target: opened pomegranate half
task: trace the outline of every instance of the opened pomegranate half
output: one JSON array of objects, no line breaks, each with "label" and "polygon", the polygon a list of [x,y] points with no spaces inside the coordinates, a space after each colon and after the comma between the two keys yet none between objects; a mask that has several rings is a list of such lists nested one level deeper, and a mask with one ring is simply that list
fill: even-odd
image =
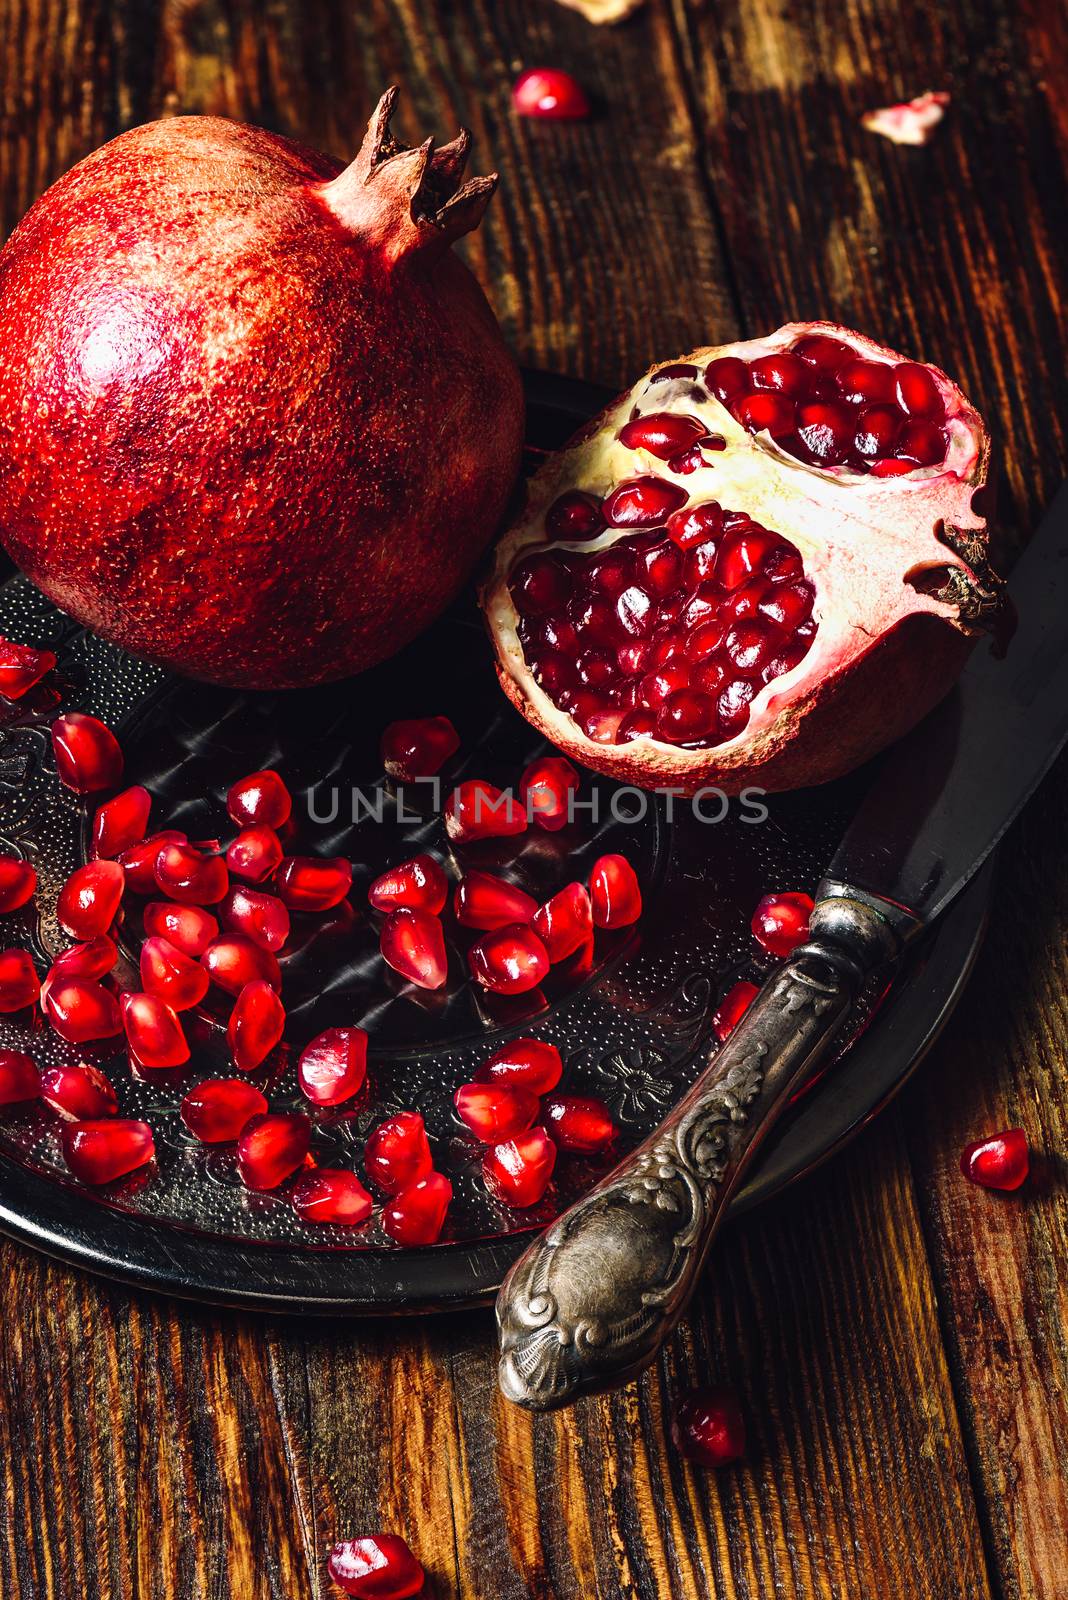
[{"label": "opened pomegranate half", "polygon": [[907,360],[858,333],[820,323],[787,325],[766,338],[710,349],[653,369],[538,471],[521,520],[502,538],[482,597],[504,689],[523,714],[558,746],[595,770],[644,786],[788,789],[830,780],[859,764],[915,724],[953,683],[979,630],[1001,612],[998,580],[988,570],[983,496],[990,448],[984,422],[956,385],[936,368]]}]

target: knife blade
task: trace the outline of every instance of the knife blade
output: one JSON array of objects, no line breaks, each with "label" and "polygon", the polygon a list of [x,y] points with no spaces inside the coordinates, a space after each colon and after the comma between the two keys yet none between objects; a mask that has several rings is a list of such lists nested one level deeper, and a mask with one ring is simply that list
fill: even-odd
[{"label": "knife blade", "polygon": [[988,856],[1068,738],[1068,485],[1063,487],[1011,578],[1010,591],[1020,619],[1004,660],[978,646],[953,694],[888,754],[833,858],[816,898],[808,941],[770,975],[744,1017],[681,1101],[646,1141],[527,1248],[508,1274],[498,1295],[499,1384],[506,1397],[531,1410],[549,1410],[628,1379],[649,1364],[689,1303],[720,1219],[750,1160],[785,1105],[840,1032],[868,972],[893,958],[939,914]]}]

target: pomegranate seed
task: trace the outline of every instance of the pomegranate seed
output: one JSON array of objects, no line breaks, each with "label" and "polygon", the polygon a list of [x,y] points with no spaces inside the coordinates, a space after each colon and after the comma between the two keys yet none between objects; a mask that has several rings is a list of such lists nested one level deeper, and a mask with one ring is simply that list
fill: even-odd
[{"label": "pomegranate seed", "polygon": [[899,459],[915,463],[920,466],[931,466],[939,464],[944,458],[946,447],[945,431],[933,424],[924,422],[910,422],[903,428],[896,445],[896,455]]},{"label": "pomegranate seed", "polygon": [[289,1113],[267,1113],[252,1118],[244,1127],[238,1139],[237,1166],[239,1177],[247,1188],[259,1191],[275,1189],[305,1163],[310,1148],[311,1122],[304,1112]]},{"label": "pomegranate seed", "polygon": [[945,408],[936,382],[929,369],[918,363],[902,362],[893,367],[897,402],[901,409],[913,418],[942,421],[945,414]]},{"label": "pomegranate seed", "polygon": [[844,363],[835,373],[836,384],[843,400],[852,405],[860,406],[893,404],[896,397],[895,369],[886,363],[857,358]]},{"label": "pomegranate seed", "polygon": [[758,993],[758,986],[746,980],[739,980],[727,992],[713,1016],[712,1027],[715,1038],[720,1042],[724,1042],[734,1030]]},{"label": "pomegranate seed", "polygon": [[854,359],[856,353],[851,347],[842,341],[826,335],[813,334],[805,336],[792,347],[801,360],[825,373],[834,373],[845,363]]},{"label": "pomegranate seed", "polygon": [[768,391],[762,391],[743,395],[732,403],[731,410],[739,422],[751,433],[768,432],[774,437],[794,431],[795,411],[794,403],[784,395]]},{"label": "pomegranate seed", "polygon": [[671,363],[651,374],[648,381],[653,382],[677,379],[688,379],[695,380],[698,376],[698,370],[695,366],[685,363]]},{"label": "pomegranate seed", "polygon": [[914,462],[893,459],[883,459],[875,462],[871,469],[871,476],[876,478],[898,476],[905,475],[914,470]]},{"label": "pomegranate seed", "polygon": [[796,399],[806,391],[811,375],[807,365],[795,354],[788,350],[755,359],[749,366],[749,381],[757,390],[774,391]]},{"label": "pomegranate seed", "polygon": [[661,708],[657,717],[657,731],[659,736],[680,743],[703,739],[715,732],[718,722],[715,704],[706,694],[695,690],[681,690],[670,696]]},{"label": "pomegranate seed", "polygon": [[5,1014],[17,1011],[26,1006],[35,1004],[40,994],[40,980],[29,954],[20,948],[11,948],[0,952],[0,1012]]},{"label": "pomegranate seed", "polygon": [[277,960],[273,954],[254,941],[247,934],[236,933],[221,935],[207,947],[200,959],[212,983],[236,997],[247,984],[262,979],[277,991],[281,989],[281,975]]},{"label": "pomegranate seed", "polygon": [[833,401],[815,401],[800,405],[797,410],[797,431],[802,441],[816,462],[825,466],[840,464],[848,455],[854,432],[853,412],[845,404]]},{"label": "pomegranate seed", "polygon": [[481,1083],[463,1084],[456,1092],[454,1103],[461,1119],[483,1143],[492,1144],[529,1129],[538,1115],[539,1104],[538,1095],[519,1087],[511,1087],[499,1082]]},{"label": "pomegranate seed", "polygon": [[398,1194],[426,1178],[432,1170],[432,1158],[422,1116],[414,1112],[401,1112],[380,1125],[367,1139],[364,1157],[364,1166],[368,1176],[389,1194]]},{"label": "pomegranate seed", "polygon": [[388,915],[380,933],[380,951],[387,964],[404,978],[422,988],[433,990],[441,988],[447,980],[447,958],[442,927],[437,918],[425,912],[403,908]]},{"label": "pomegranate seed", "polygon": [[567,492],[556,500],[547,513],[545,521],[546,531],[552,538],[567,542],[584,542],[596,537],[605,526],[602,504],[600,500],[589,494],[578,490]]},{"label": "pomegranate seed", "polygon": [[192,845],[174,842],[165,844],[157,855],[154,870],[156,884],[163,893],[182,904],[205,905],[217,903],[226,895],[229,885],[229,876],[224,860],[218,856],[205,856]]},{"label": "pomegranate seed", "polygon": [[0,914],[11,912],[20,908],[28,902],[34,893],[37,885],[37,874],[32,864],[18,857],[0,855]]},{"label": "pomegranate seed", "polygon": [[145,940],[140,953],[140,975],[144,991],[163,1000],[175,1011],[182,1011],[199,1004],[206,994],[209,984],[208,974],[200,964],[185,954],[164,937],[152,936]]},{"label": "pomegranate seed", "polygon": [[463,926],[480,930],[491,930],[516,922],[529,923],[538,909],[537,901],[520,889],[489,873],[471,869],[457,887],[454,897],[454,910],[457,921]]},{"label": "pomegranate seed", "polygon": [[288,910],[278,898],[267,893],[243,886],[231,889],[218,908],[222,926],[233,932],[243,933],[265,949],[275,951],[281,950],[289,938],[290,922]]},{"label": "pomegranate seed", "polygon": [[814,905],[811,896],[798,892],[785,892],[766,896],[759,902],[751,922],[752,931],[758,943],[770,954],[784,960],[808,937],[810,916]]},{"label": "pomegranate seed", "polygon": [[642,901],[639,883],[632,867],[622,855],[610,854],[601,857],[595,862],[590,878],[590,892],[594,925],[599,928],[608,929],[631,925],[641,916]]},{"label": "pomegranate seed", "polygon": [[385,1532],[336,1543],[328,1555],[327,1570],[332,1580],[348,1595],[361,1600],[406,1600],[420,1591],[424,1583],[424,1570],[401,1537]]},{"label": "pomegranate seed", "polygon": [[259,1089],[242,1079],[207,1080],[187,1093],[181,1104],[180,1113],[182,1120],[191,1133],[203,1143],[221,1143],[235,1141],[252,1118],[266,1113],[269,1104]]},{"label": "pomegranate seed", "polygon": [[58,776],[63,784],[81,795],[116,786],[121,779],[124,765],[122,751],[114,734],[97,718],[86,713],[72,712],[55,719],[51,732]]},{"label": "pomegranate seed", "polygon": [[726,738],[733,738],[744,729],[748,722],[750,713],[750,705],[755,691],[752,683],[746,680],[734,680],[720,696],[717,702],[717,716],[721,734]]},{"label": "pomegranate seed", "polygon": [[616,1136],[617,1128],[608,1109],[601,1100],[593,1097],[556,1096],[546,1100],[543,1108],[546,1127],[558,1148],[570,1152],[590,1154],[600,1152],[608,1148]]},{"label": "pomegranate seed", "polygon": [[525,808],[518,803],[510,791],[503,792],[483,780],[469,780],[459,785],[448,798],[443,813],[447,835],[453,843],[467,843],[490,837],[514,836],[526,830],[527,820]]},{"label": "pomegranate seed", "polygon": [[760,623],[743,623],[729,630],[724,643],[725,654],[740,675],[751,677],[758,675],[773,653],[776,636]]},{"label": "pomegranate seed", "polygon": [[380,752],[383,768],[396,781],[411,781],[434,776],[459,748],[460,738],[451,722],[445,715],[391,723],[382,735]]},{"label": "pomegranate seed", "polygon": [[345,858],[288,857],[283,860],[273,883],[278,896],[289,909],[311,912],[322,911],[338,905],[350,893],[352,881],[352,865]]},{"label": "pomegranate seed", "polygon": [[157,996],[141,993],[124,993],[121,997],[123,1022],[130,1053],[139,1065],[148,1069],[159,1069],[180,1066],[189,1059],[190,1050],[177,1015],[173,1009]]},{"label": "pomegranate seed", "polygon": [[568,73],[556,68],[532,68],[523,72],[515,82],[512,93],[515,109],[522,116],[554,120],[582,120],[588,117],[591,109],[587,95],[576,79]]},{"label": "pomegranate seed", "polygon": [[[663,599],[674,591],[681,579],[682,573],[682,559],[679,550],[673,542],[666,543],[659,537],[657,543],[638,552],[635,561],[639,582],[644,584],[648,594],[658,599]],[[624,604],[626,598],[626,612],[632,615],[638,608],[637,598],[627,598],[640,595],[644,592],[640,586],[637,590],[627,590],[620,598],[617,610],[621,620],[627,625]]]},{"label": "pomegranate seed", "polygon": [[118,949],[114,940],[107,935],[99,935],[91,940],[71,946],[55,958],[42,988],[49,987],[59,978],[70,979],[100,979],[112,971],[118,961]]},{"label": "pomegranate seed", "polygon": [[360,1089],[365,1081],[368,1037],[363,1029],[356,1027],[338,1027],[329,1029],[320,1034],[306,1046],[299,1059],[297,1075],[300,1088],[310,1101],[319,1106],[334,1106],[351,1099]]},{"label": "pomegranate seed", "polygon": [[143,914],[143,922],[146,933],[164,938],[183,953],[195,959],[200,957],[219,936],[219,924],[212,915],[199,906],[182,906],[156,901],[146,905]]},{"label": "pomegranate seed", "polygon": [[426,1177],[397,1194],[382,1210],[382,1228],[394,1242],[409,1247],[434,1244],[440,1236],[452,1196],[452,1186],[448,1179],[436,1171],[431,1171]]},{"label": "pomegranate seed", "polygon": [[151,797],[146,789],[139,785],[128,788],[96,811],[92,827],[93,855],[99,858],[112,858],[144,839],[151,808]]},{"label": "pomegranate seed", "polygon": [[570,594],[571,583],[569,574],[554,554],[539,552],[523,560],[513,571],[509,581],[511,589],[523,601],[523,611],[529,615],[542,614],[564,605]]},{"label": "pomegranate seed", "polygon": [[274,829],[263,825],[243,829],[227,848],[225,859],[230,873],[239,878],[254,883],[262,882],[272,874],[283,859],[282,846]]},{"label": "pomegranate seed", "polygon": [[259,978],[244,985],[238,996],[228,1023],[227,1040],[235,1066],[241,1072],[252,1072],[261,1065],[282,1037],[286,1019],[284,1008],[271,985]]},{"label": "pomegranate seed", "polygon": [[665,522],[668,516],[682,507],[688,499],[687,490],[667,480],[649,476],[622,482],[604,502],[604,514],[609,525],[618,527],[645,528],[657,526]]},{"label": "pomegranate seed", "polygon": [[295,1186],[291,1197],[294,1208],[305,1221],[326,1224],[357,1226],[366,1221],[374,1208],[372,1198],[353,1172],[344,1169],[320,1168],[304,1175]]},{"label": "pomegranate seed", "polygon": [[962,1173],[972,1182],[983,1187],[1011,1192],[1020,1187],[1028,1176],[1030,1163],[1028,1141],[1023,1128],[1012,1128],[968,1144],[961,1154],[960,1163]]},{"label": "pomegranate seed", "polygon": [[485,1153],[482,1163],[482,1175],[486,1188],[495,1198],[512,1207],[525,1208],[535,1205],[544,1195],[552,1176],[557,1154],[556,1146],[542,1127],[535,1127],[511,1140],[499,1143]]},{"label": "pomegranate seed", "polygon": [[570,819],[571,797],[578,791],[580,780],[577,771],[569,761],[561,757],[541,757],[530,763],[522,774],[519,789],[520,799],[529,818],[535,825],[548,831],[556,831],[564,827]]},{"label": "pomegranate seed", "polygon": [[727,591],[735,591],[761,574],[764,564],[782,542],[779,537],[754,524],[729,534],[723,541],[716,563],[715,574],[716,582]]},{"label": "pomegranate seed", "polygon": [[528,926],[513,923],[486,933],[468,952],[468,962],[472,975],[481,986],[495,993],[517,995],[537,987],[549,971],[549,957],[540,939]]},{"label": "pomegranate seed", "polygon": [[746,1441],[744,1421],[736,1395],[724,1388],[708,1387],[689,1391],[676,1403],[671,1430],[676,1447],[683,1456],[700,1465],[713,1468],[727,1465],[737,1460],[744,1454]]},{"label": "pomegranate seed", "polygon": [[853,440],[853,449],[864,458],[875,459],[892,452],[900,434],[903,419],[896,407],[885,405],[869,405],[860,411]]},{"label": "pomegranate seed", "polygon": [[794,584],[777,584],[768,596],[760,601],[759,608],[760,615],[775,626],[788,632],[792,632],[811,615],[814,599],[814,590],[811,584],[804,580]]},{"label": "pomegranate seed", "polygon": [[728,404],[746,391],[749,385],[748,369],[745,362],[737,357],[721,357],[710,363],[705,372],[706,383],[713,393],[724,404]]},{"label": "pomegranate seed", "polygon": [[188,843],[186,835],[176,830],[164,830],[132,845],[120,851],[117,858],[125,873],[125,888],[141,895],[149,895],[158,892],[155,874],[155,863],[162,849],[171,843],[184,845]]},{"label": "pomegranate seed", "polygon": [[51,982],[44,1000],[45,1015],[55,1032],[68,1043],[78,1044],[112,1037],[122,1032],[122,1017],[115,996],[95,981],[80,979],[62,979]]},{"label": "pomegranate seed", "polygon": [[478,1071],[477,1081],[521,1088],[538,1096],[547,1093],[557,1086],[561,1079],[563,1067],[560,1051],[552,1044],[531,1038],[521,1037],[504,1046],[490,1057]]},{"label": "pomegranate seed", "polygon": [[368,891],[368,900],[378,910],[388,912],[404,908],[423,911],[436,916],[443,910],[448,894],[448,881],[442,868],[431,856],[423,854],[387,870],[374,881]]},{"label": "pomegranate seed", "polygon": [[81,1181],[96,1186],[110,1183],[152,1160],[155,1154],[152,1130],[144,1121],[108,1118],[101,1120],[90,1119],[69,1124],[63,1127],[61,1136],[64,1159],[69,1170]]},{"label": "pomegranate seed", "polygon": [[84,864],[72,873],[59,893],[56,909],[58,920],[66,932],[78,940],[89,940],[107,931],[118,913],[124,888],[125,876],[123,868],[117,862],[102,860]]},{"label": "pomegranate seed", "polygon": [[627,448],[634,450],[643,449],[661,460],[667,461],[686,450],[706,435],[705,425],[696,417],[670,412],[659,412],[634,418],[620,429],[618,437]]},{"label": "pomegranate seed", "polygon": [[45,1069],[40,1076],[40,1093],[46,1104],[64,1119],[75,1121],[93,1120],[114,1116],[118,1108],[118,1100],[113,1087],[102,1072],[89,1064],[82,1063],[78,1065],[63,1065]]},{"label": "pomegranate seed", "polygon": [[57,656],[50,650],[39,651],[30,647],[0,637],[0,696],[10,701],[19,699],[56,666]]},{"label": "pomegranate seed", "polygon": [[33,1060],[24,1053],[8,1049],[0,1049],[0,1105],[14,1104],[39,1097],[43,1084]]},{"label": "pomegranate seed", "polygon": [[272,770],[256,771],[241,779],[230,788],[227,797],[227,809],[232,820],[241,828],[264,826],[276,829],[288,820],[292,811],[292,799],[287,787],[279,775]]},{"label": "pomegranate seed", "polygon": [[533,917],[532,926],[544,945],[550,963],[555,964],[570,955],[593,936],[593,924],[590,898],[583,884],[573,883],[566,886],[541,907]]}]

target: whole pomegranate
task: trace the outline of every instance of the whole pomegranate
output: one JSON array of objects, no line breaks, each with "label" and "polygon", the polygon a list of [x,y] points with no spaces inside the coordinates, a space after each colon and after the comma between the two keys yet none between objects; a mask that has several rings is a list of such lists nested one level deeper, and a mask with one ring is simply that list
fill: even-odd
[{"label": "whole pomegranate", "polygon": [[476,280],[449,247],[481,220],[497,177],[462,180],[468,138],[404,149],[389,134],[395,88],[377,106],[359,154],[349,166],[257,128],[214,117],[178,117],[130,130],[86,158],[39,199],[0,253],[0,538],[17,563],[57,603],[99,633],[138,654],[216,683],[258,687],[302,686],[355,672],[389,655],[426,625],[461,588],[505,508],[519,464],[524,409],[517,370]]},{"label": "whole pomegranate", "polygon": [[1000,585],[987,566],[983,495],[990,447],[984,423],[957,387],[935,367],[907,360],[857,333],[824,323],[788,325],[765,338],[696,353],[653,369],[538,472],[522,519],[502,538],[483,598],[504,689],[526,717],[566,753],[622,781],[692,793],[709,784],[733,794],[748,785],[782,790],[830,780],[864,761],[916,723],[952,684],[978,631],[1001,614]]}]

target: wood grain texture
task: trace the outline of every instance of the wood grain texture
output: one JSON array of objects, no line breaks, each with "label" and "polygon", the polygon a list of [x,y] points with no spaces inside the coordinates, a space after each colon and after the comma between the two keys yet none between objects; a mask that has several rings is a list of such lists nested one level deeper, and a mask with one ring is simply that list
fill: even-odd
[{"label": "wood grain texture", "polygon": [[[5,1245],[0,1248],[0,1596],[19,1600],[324,1600],[323,1551],[335,1537],[382,1526],[405,1533],[426,1563],[437,1600],[875,1600],[894,1594],[933,1600],[1063,1600],[1068,1593],[1068,1341],[1065,1334],[1064,1082],[1068,884],[1058,857],[1065,774],[1048,784],[1012,848],[999,925],[965,1009],[904,1103],[838,1163],[725,1238],[695,1313],[642,1383],[558,1417],[530,1418],[496,1397],[490,1318],[347,1326],[268,1322],[128,1296]],[[0,0],[0,222],[6,232],[50,179],[104,138],[147,117],[202,111],[247,118],[345,154],[385,81],[403,83],[402,131],[411,138],[471,126],[477,164],[502,171],[501,191],[469,253],[522,360],[609,382],[630,381],[651,359],[804,315],[832,315],[944,363],[988,410],[1005,449],[1008,542],[1018,544],[1064,466],[1065,28],[1038,0],[930,9],[913,0],[752,0],[744,9],[696,0],[655,0],[620,29],[598,29],[546,0]],[[710,1377],[737,1385],[749,1416],[751,1445],[743,1468],[713,1476],[685,1466],[665,1438],[672,1395]],[[1047,1156],[1030,1191],[1006,1202],[966,1187],[954,1168],[959,1146],[978,1131],[1019,1120]],[[567,64],[597,97],[598,117],[573,128],[516,121],[508,86],[523,65]],[[942,136],[925,151],[898,150],[858,128],[862,109],[947,84],[956,98]]]}]

